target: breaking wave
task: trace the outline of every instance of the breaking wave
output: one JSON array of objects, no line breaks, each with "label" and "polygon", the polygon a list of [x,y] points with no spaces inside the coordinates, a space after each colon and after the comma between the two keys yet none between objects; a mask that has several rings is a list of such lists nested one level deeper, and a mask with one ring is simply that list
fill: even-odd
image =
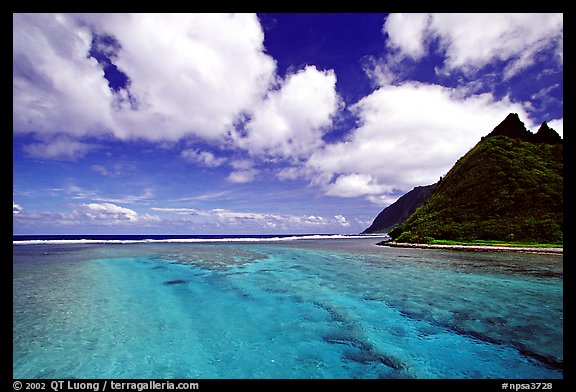
[{"label": "breaking wave", "polygon": [[374,237],[375,238],[387,238],[387,235],[376,235],[372,234],[366,235],[324,234],[310,234],[308,235],[274,235],[240,236],[241,235],[227,236],[208,235],[202,236],[93,236],[63,236],[59,237],[55,236],[14,236],[13,245],[60,245],[83,244],[123,244],[146,243],[214,243],[237,242],[270,242],[285,241],[333,239],[348,239]]}]

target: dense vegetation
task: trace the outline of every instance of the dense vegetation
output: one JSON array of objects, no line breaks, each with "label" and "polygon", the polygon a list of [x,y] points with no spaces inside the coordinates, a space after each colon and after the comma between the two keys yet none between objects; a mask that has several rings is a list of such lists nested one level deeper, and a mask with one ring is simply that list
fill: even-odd
[{"label": "dense vegetation", "polygon": [[444,178],[438,183],[432,196],[424,203],[402,224],[388,232],[395,241],[428,243],[435,239],[462,241],[489,240],[524,242],[562,243],[563,237],[563,143],[552,143],[525,141],[519,138],[491,134],[480,142],[457,162]]}]

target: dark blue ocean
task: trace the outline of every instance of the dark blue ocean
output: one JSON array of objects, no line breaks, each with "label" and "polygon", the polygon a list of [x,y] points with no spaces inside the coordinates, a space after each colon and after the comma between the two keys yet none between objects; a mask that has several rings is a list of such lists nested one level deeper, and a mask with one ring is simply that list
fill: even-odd
[{"label": "dark blue ocean", "polygon": [[563,255],[390,248],[375,245],[381,238],[336,236],[260,236],[256,237],[180,236],[81,236],[35,237],[13,236],[13,378],[79,378],[232,379],[455,379],[563,379]]}]

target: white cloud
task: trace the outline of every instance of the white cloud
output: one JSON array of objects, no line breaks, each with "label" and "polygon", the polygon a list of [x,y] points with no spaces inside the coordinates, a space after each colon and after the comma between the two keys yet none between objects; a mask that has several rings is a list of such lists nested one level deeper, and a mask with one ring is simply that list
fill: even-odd
[{"label": "white cloud", "polygon": [[110,164],[105,165],[101,164],[94,164],[90,166],[91,170],[103,176],[108,177],[117,177],[123,175],[126,169],[126,165],[121,163],[116,163]]},{"label": "white cloud", "polygon": [[73,136],[79,136],[89,134],[102,134],[111,124],[110,102],[112,97],[102,70],[95,59],[87,56],[91,41],[91,35],[87,27],[78,25],[71,16],[57,14],[13,14],[13,124],[15,133],[34,132],[43,135],[62,133]]},{"label": "white cloud", "polygon": [[[272,228],[282,231],[293,233],[306,228],[310,229],[331,230],[340,227],[348,227],[351,225],[343,215],[337,215],[332,218],[315,215],[296,215],[267,213],[244,211],[236,211],[220,208],[205,210],[175,207],[177,208],[154,207],[153,211],[163,212],[177,214],[180,218],[179,223],[190,225],[215,225],[233,227],[241,227],[245,229]],[[171,222],[168,219],[166,223]]]},{"label": "white cloud", "polygon": [[120,120],[140,125],[139,133],[151,139],[175,139],[190,133],[209,140],[221,140],[232,127],[238,116],[258,102],[267,89],[274,76],[275,61],[264,53],[263,42],[264,36],[256,16],[252,14],[135,14],[117,22],[108,23],[108,19],[103,21],[103,28],[113,34],[123,46],[117,64],[132,80],[131,92],[141,104],[137,119],[133,119],[131,110],[123,112],[126,116]]},{"label": "white cloud", "polygon": [[13,215],[17,215],[21,213],[23,209],[20,205],[14,202],[13,203]]},{"label": "white cloud", "polygon": [[209,213],[221,219],[230,220],[234,220],[238,219],[242,220],[246,219],[253,220],[265,220],[270,219],[275,220],[279,220],[282,218],[278,215],[257,213],[251,212],[238,212],[232,211],[225,209],[212,209]]},{"label": "white cloud", "polygon": [[286,167],[279,169],[276,173],[276,177],[281,180],[295,180],[299,178],[300,176],[304,174],[302,169],[300,167],[290,166],[291,167]]},{"label": "white cloud", "polygon": [[154,207],[150,209],[154,211],[173,213],[187,215],[191,214],[192,215],[196,215],[200,213],[200,211],[196,209],[190,208],[176,208],[158,207]]},{"label": "white cloud", "polygon": [[106,195],[102,195],[103,192],[95,189],[85,189],[75,185],[71,185],[65,188],[59,189],[70,195],[71,198],[77,200],[87,200],[110,203],[120,203],[118,204],[145,202],[150,199],[154,194],[153,190],[146,188],[141,193],[136,195],[132,194],[117,194],[116,197],[109,197],[114,193],[106,192]]},{"label": "white cloud", "polygon": [[[261,100],[274,78],[275,61],[264,52],[262,31],[256,14],[13,14],[14,75],[13,80],[13,113],[15,133],[30,133],[44,137],[49,134],[64,134],[71,137],[112,135],[119,139],[175,140],[191,135],[210,141],[222,141],[240,118]],[[92,31],[114,37],[120,45],[113,62],[129,79],[129,93],[137,102],[135,107],[118,105],[122,93],[126,99],[127,91],[112,92],[97,61],[88,55],[92,40]]]},{"label": "white cloud", "polygon": [[[555,119],[547,122],[548,126],[553,129],[562,137],[563,137],[563,118],[561,119]],[[536,129],[533,130],[536,131]]]},{"label": "white cloud", "polygon": [[308,224],[315,225],[321,225],[326,223],[327,221],[324,217],[320,216],[310,215],[309,216],[297,217],[292,217],[292,219],[296,220],[301,221]]},{"label": "white cloud", "polygon": [[206,151],[201,151],[196,149],[190,148],[191,149],[186,149],[181,152],[180,156],[187,161],[191,163],[197,163],[207,167],[216,167],[220,166],[225,163],[227,159],[223,157],[216,157],[213,153]]},{"label": "white cloud", "polygon": [[400,50],[402,54],[416,60],[420,59],[427,54],[426,41],[426,36],[430,21],[430,14],[420,14],[416,13],[404,14],[399,13],[397,14],[391,14],[387,17],[383,27],[383,32],[388,35],[387,46],[391,48],[395,48]]},{"label": "white cloud", "polygon": [[247,159],[238,159],[230,162],[230,164],[234,169],[247,170],[252,169],[254,164],[251,160]]},{"label": "white cloud", "polygon": [[134,228],[139,228],[159,223],[160,219],[157,215],[143,214],[139,214],[135,211],[129,208],[122,207],[111,203],[91,203],[89,204],[76,204],[70,205],[70,211],[59,213],[44,211],[31,211],[26,213],[22,212],[14,216],[14,225],[20,227],[27,227],[37,231],[39,227],[66,227],[77,228],[79,227],[91,229],[97,226],[103,227],[113,225]]},{"label": "white cloud", "polygon": [[347,220],[343,215],[337,215],[334,217],[342,226],[346,227],[350,226],[350,224]]},{"label": "white cloud", "polygon": [[254,169],[244,169],[242,170],[237,170],[230,173],[226,179],[228,182],[235,183],[246,183],[254,181],[260,170]]},{"label": "white cloud", "polygon": [[400,51],[401,55],[417,60],[426,55],[429,49],[429,43],[437,39],[441,50],[446,57],[445,66],[448,71],[458,69],[470,73],[496,60],[510,61],[505,70],[505,77],[509,78],[534,62],[534,56],[547,46],[552,45],[558,55],[556,60],[562,62],[563,14],[529,13],[493,13],[485,14],[473,13],[459,14],[441,13],[439,14],[390,14],[384,24],[383,31],[388,34],[388,45]]},{"label": "white cloud", "polygon": [[[395,200],[400,191],[407,192],[415,186],[433,184],[452,167],[452,165],[511,112],[518,113],[522,120],[526,122],[527,116],[521,105],[506,101],[495,101],[490,94],[463,97],[457,90],[411,82],[396,86],[383,86],[351,107],[360,119],[358,128],[354,129],[345,141],[331,144],[313,154],[306,164],[308,175],[330,195],[346,197],[368,196],[370,201],[380,204],[384,201]],[[533,124],[525,124],[529,129]]]},{"label": "white cloud", "polygon": [[253,167],[254,163],[250,160],[246,159],[232,160],[230,164],[235,170],[230,173],[226,180],[231,183],[246,183],[254,181],[260,172],[261,171]]},{"label": "white cloud", "polygon": [[236,143],[254,155],[266,155],[294,159],[307,156],[322,144],[322,136],[326,129],[332,124],[332,120],[341,105],[339,97],[336,91],[336,77],[333,71],[320,71],[314,66],[308,66],[294,74],[289,75],[277,90],[270,91],[265,100],[254,110],[250,119],[245,126],[245,135],[236,134]]},{"label": "white cloud", "polygon": [[[121,140],[142,139],[161,143],[178,141],[183,138],[196,138],[215,145],[241,148],[256,156],[266,156],[294,160],[305,158],[323,144],[322,138],[342,104],[336,90],[336,74],[331,70],[319,70],[314,66],[308,66],[282,80],[277,80],[275,59],[265,53],[263,33],[256,14],[14,14],[13,41],[14,51],[13,102],[14,134],[29,133],[42,141],[25,147],[30,155],[56,159],[78,159],[87,153],[92,146],[78,140],[86,137],[102,138],[111,136]],[[101,48],[113,56],[112,61],[128,79],[127,85],[115,92],[110,88],[100,64],[89,54],[95,35],[112,37],[117,43],[114,49]],[[213,168],[222,165],[225,159],[213,153],[192,148],[182,151],[181,158]],[[248,181],[254,171],[234,173],[229,181]]]},{"label": "white cloud", "polygon": [[65,136],[60,136],[49,140],[36,143],[28,144],[23,147],[24,152],[31,157],[46,159],[69,160],[74,161],[79,159],[86,155],[91,150],[98,148],[95,145],[78,141]]},{"label": "white cloud", "polygon": [[135,211],[129,208],[123,207],[110,203],[90,203],[88,204],[74,205],[71,215],[76,220],[85,219],[106,224],[132,223],[149,221],[156,222],[160,220],[160,218],[156,216],[148,214],[139,214]]},{"label": "white cloud", "polygon": [[353,197],[378,194],[384,193],[388,187],[378,183],[372,175],[367,174],[350,173],[352,174],[342,174],[337,177],[334,183],[328,184],[326,190],[326,194],[329,195],[343,197]]},{"label": "white cloud", "polygon": [[227,191],[214,192],[210,192],[197,195],[179,198],[178,201],[182,202],[195,201],[216,200],[220,200],[229,198],[231,194],[231,192],[227,190]]},{"label": "white cloud", "polygon": [[398,195],[393,193],[394,194],[392,194],[369,195],[365,198],[371,202],[371,203],[381,207],[386,207],[390,205],[396,201],[399,197]]},{"label": "white cloud", "polygon": [[80,211],[87,217],[93,220],[104,220],[113,222],[118,221],[127,221],[134,222],[138,221],[138,214],[133,210],[115,205],[111,203],[105,203],[101,204],[93,203],[76,206],[76,211]]},{"label": "white cloud", "polygon": [[473,69],[487,64],[495,59],[504,60],[512,60],[505,71],[506,76],[510,77],[532,63],[536,54],[545,47],[551,44],[557,46],[559,38],[563,35],[563,14],[529,13],[491,13],[489,14],[435,14],[432,19],[431,27],[440,38],[442,45],[446,50],[447,58],[446,66],[450,69],[460,68]]},{"label": "white cloud", "polygon": [[269,233],[335,233],[352,230],[352,226],[347,218],[341,214],[333,216],[270,213],[257,211],[233,210],[224,208],[200,209],[185,207],[154,207],[149,210],[159,215],[139,212],[133,209],[109,203],[70,204],[67,212],[58,212],[22,210],[18,204],[14,202],[14,224],[15,232],[36,232],[40,228],[50,228],[61,233],[67,231],[72,233],[85,232],[109,232],[111,225],[116,232],[136,233],[143,232],[157,233],[160,228],[164,232],[185,234],[196,233],[200,234],[221,233],[233,234],[252,233],[258,234]]}]

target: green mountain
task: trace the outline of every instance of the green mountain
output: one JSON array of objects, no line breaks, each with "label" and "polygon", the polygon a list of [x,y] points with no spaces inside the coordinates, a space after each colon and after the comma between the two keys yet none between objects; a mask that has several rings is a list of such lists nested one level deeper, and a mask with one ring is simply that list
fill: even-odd
[{"label": "green mountain", "polygon": [[414,188],[410,191],[402,196],[395,202],[380,212],[373,222],[370,227],[363,231],[362,234],[381,233],[385,233],[406,220],[409,216],[413,214],[418,207],[424,202],[430,198],[436,186],[436,184],[425,186],[419,186]]},{"label": "green mountain", "polygon": [[460,158],[447,174],[439,181],[430,198],[425,202],[403,223],[388,233],[393,239],[400,242],[428,242],[432,239],[439,239],[469,241],[474,240],[492,240],[554,243],[563,241],[563,142],[559,135],[544,122],[536,134],[529,132],[515,113],[511,113],[508,117],[466,154]]}]

